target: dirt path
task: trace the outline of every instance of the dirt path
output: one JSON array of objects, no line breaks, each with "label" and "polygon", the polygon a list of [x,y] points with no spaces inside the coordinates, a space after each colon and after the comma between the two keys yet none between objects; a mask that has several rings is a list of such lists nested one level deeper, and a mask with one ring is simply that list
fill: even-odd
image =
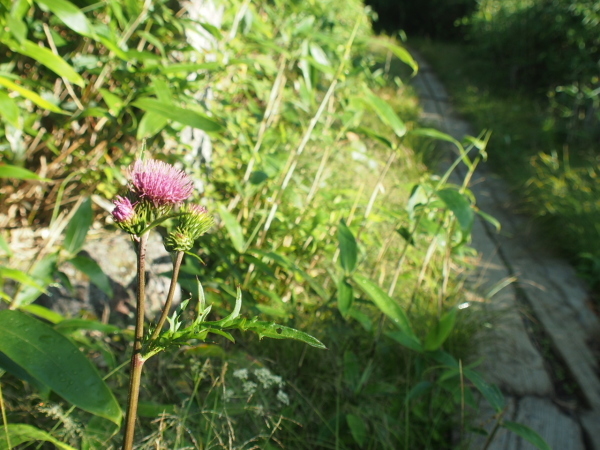
[{"label": "dirt path", "polygon": [[[522,423],[536,430],[554,450],[600,450],[600,382],[598,362],[588,344],[600,340],[600,323],[588,305],[588,293],[571,266],[554,255],[537,236],[531,220],[515,213],[508,186],[481,166],[473,179],[472,187],[479,208],[498,219],[503,226],[499,234],[482,220],[477,220],[473,230],[472,245],[482,255],[473,281],[479,292],[486,293],[507,281],[515,280],[492,297],[487,306],[497,318],[493,328],[481,338],[480,353],[484,359],[481,369],[488,380],[499,385],[507,399],[506,419]],[[420,96],[424,119],[459,140],[478,133],[454,111],[446,91],[427,63],[415,52],[421,70],[412,83]],[[511,433],[499,431],[489,450],[528,450],[536,448]],[[474,439],[472,449],[482,448],[484,439]],[[494,413],[482,411],[482,421]]]}]

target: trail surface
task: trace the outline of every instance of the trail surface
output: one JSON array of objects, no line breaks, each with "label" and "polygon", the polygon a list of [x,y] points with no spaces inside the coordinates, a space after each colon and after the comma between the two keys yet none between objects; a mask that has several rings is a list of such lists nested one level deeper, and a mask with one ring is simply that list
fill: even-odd
[{"label": "trail surface", "polygon": [[[481,369],[488,380],[500,386],[508,401],[504,419],[527,425],[537,431],[554,450],[600,450],[600,382],[598,362],[589,344],[597,345],[600,338],[600,322],[588,306],[589,294],[571,266],[556,256],[537,234],[531,219],[516,214],[507,184],[480,166],[473,179],[471,188],[476,195],[478,208],[500,220],[502,227],[500,233],[480,219],[476,220],[472,236],[472,245],[481,255],[471,284],[482,294],[508,282],[513,281],[490,298],[487,306],[495,318],[492,328],[481,337],[479,352],[484,359]],[[425,120],[459,140],[478,133],[455,112],[445,89],[424,59],[415,53],[420,69],[412,84],[419,95]],[[527,450],[537,448],[512,433],[500,429],[489,450]],[[494,423],[482,423],[493,416],[493,411],[484,407],[481,414],[482,426],[490,430]],[[486,438],[475,437],[472,441],[471,449],[482,449]],[[460,172],[454,182],[459,182]]]}]

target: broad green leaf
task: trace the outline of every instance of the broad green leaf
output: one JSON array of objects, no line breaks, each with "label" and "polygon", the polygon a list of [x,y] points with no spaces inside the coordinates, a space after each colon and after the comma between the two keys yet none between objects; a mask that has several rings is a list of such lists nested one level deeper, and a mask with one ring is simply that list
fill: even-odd
[{"label": "broad green leaf", "polygon": [[60,19],[65,25],[81,35],[88,37],[93,37],[93,29],[86,17],[80,9],[72,3],[66,0],[34,0],[39,4],[44,6]]},{"label": "broad green leaf", "polygon": [[340,263],[346,275],[348,275],[355,270],[357,260],[357,253],[358,253],[356,240],[354,236],[343,220],[340,220],[337,233],[340,251]]},{"label": "broad green leaf", "polygon": [[191,109],[185,109],[156,99],[148,98],[140,98],[131,104],[143,110],[156,113],[166,118],[194,128],[200,129],[209,132],[216,132],[221,130],[222,126],[213,120]]},{"label": "broad green leaf", "polygon": [[[30,425],[24,424],[6,424],[0,432],[0,450],[10,450],[7,442],[7,438],[10,439],[11,447],[12,448],[27,442],[38,441],[45,441],[51,443],[61,450],[76,450],[76,449],[59,441],[48,433]],[[7,432],[8,436],[5,435]]]},{"label": "broad green leaf", "polygon": [[0,368],[11,374],[17,378],[30,384],[38,390],[40,395],[44,398],[49,398],[51,391],[48,387],[41,383],[33,377],[6,355],[0,351]]},{"label": "broad green leaf", "polygon": [[518,423],[510,421],[503,421],[502,426],[508,430],[516,434],[529,442],[541,450],[552,450],[546,441],[536,432],[530,428],[525,425]]},{"label": "broad green leaf", "polygon": [[456,319],[457,309],[453,308],[441,317],[441,318],[432,328],[427,335],[425,340],[424,347],[426,351],[434,351],[441,347],[448,337],[453,329]]},{"label": "broad green leaf", "polygon": [[371,280],[361,275],[355,274],[352,278],[360,288],[377,306],[400,330],[410,337],[418,341],[411,328],[410,322],[403,309],[393,299]]},{"label": "broad green leaf", "polygon": [[13,36],[17,41],[20,44],[24,42],[26,38],[27,32],[27,27],[24,21],[20,18],[16,17],[12,14],[4,16],[9,29]]},{"label": "broad green leaf", "polygon": [[85,256],[77,256],[69,260],[69,261],[76,269],[82,272],[89,277],[90,281],[95,285],[110,298],[112,298],[113,294],[112,287],[108,278],[97,262],[90,258]]},{"label": "broad green leaf", "polygon": [[52,181],[49,179],[41,177],[35,173],[24,168],[12,165],[2,164],[0,167],[0,178],[19,179],[31,179],[46,182]]},{"label": "broad green leaf", "polygon": [[235,216],[228,211],[223,205],[219,205],[219,214],[227,230],[232,243],[235,249],[240,253],[244,253],[246,244],[245,241],[242,228]]},{"label": "broad green leaf", "polygon": [[71,341],[48,325],[21,312],[12,310],[2,310],[0,314],[0,350],[22,367],[32,376],[49,387],[59,395],[76,406],[93,414],[98,415],[119,424],[121,420],[121,410],[115,398],[92,364]]},{"label": "broad green leaf", "polygon": [[496,385],[487,383],[479,373],[469,369],[465,369],[463,373],[466,378],[470,380],[486,399],[496,412],[499,412],[503,410],[505,405],[505,400],[503,394]]},{"label": "broad green leaf", "polygon": [[67,225],[63,246],[66,251],[73,255],[77,254],[83,246],[88,231],[92,224],[93,218],[91,199],[87,198],[80,206]]},{"label": "broad green leaf", "polygon": [[141,119],[139,123],[137,132],[136,137],[139,140],[147,139],[155,135],[161,131],[168,123],[169,119],[157,113],[153,112],[145,112]]},{"label": "broad green leaf", "polygon": [[371,41],[373,43],[384,47],[393,53],[396,57],[409,66],[410,66],[413,71],[413,75],[416,75],[418,71],[418,64],[406,49],[377,37],[378,38],[372,38]]},{"label": "broad green leaf", "polygon": [[0,115],[9,123],[15,128],[20,129],[19,118],[19,108],[14,100],[4,91],[0,91]]},{"label": "broad green leaf", "polygon": [[58,75],[66,79],[72,83],[81,87],[85,87],[85,81],[63,58],[58,55],[55,55],[51,50],[37,45],[30,41],[26,40],[20,45],[11,46],[12,50],[31,58],[50,69]]},{"label": "broad green leaf", "polygon": [[348,414],[346,417],[347,424],[350,429],[352,436],[357,444],[361,447],[363,447],[367,439],[367,429],[364,420],[357,416],[353,414]]},{"label": "broad green leaf", "polygon": [[351,285],[342,277],[338,282],[337,289],[337,298],[338,308],[342,316],[346,317],[352,306],[353,300],[353,289]]},{"label": "broad green leaf", "polygon": [[474,218],[474,212],[471,203],[465,196],[455,189],[447,188],[437,192],[438,197],[444,202],[448,209],[450,209],[456,218],[462,231],[463,235],[469,235],[473,226]]},{"label": "broad green leaf", "polygon": [[36,93],[19,85],[4,77],[0,77],[0,86],[4,86],[6,88],[17,92],[26,98],[30,100],[40,107],[47,110],[58,113],[65,114],[69,114],[68,112],[64,111],[57,106],[48,101],[44,99]]},{"label": "broad green leaf", "polygon": [[390,104],[374,94],[370,91],[367,91],[361,99],[363,101],[373,109],[383,123],[391,127],[395,134],[399,137],[403,137],[406,133],[407,129],[404,123],[397,115]]}]

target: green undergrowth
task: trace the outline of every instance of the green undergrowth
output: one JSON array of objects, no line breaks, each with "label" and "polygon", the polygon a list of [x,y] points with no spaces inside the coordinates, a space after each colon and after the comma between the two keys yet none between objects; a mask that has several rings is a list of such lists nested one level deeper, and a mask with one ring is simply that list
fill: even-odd
[{"label": "green undergrowth", "polygon": [[[476,128],[493,130],[489,146],[489,167],[509,180],[518,201],[517,209],[536,217],[541,231],[550,243],[572,260],[586,279],[597,289],[600,278],[600,213],[598,171],[599,156],[592,138],[581,129],[586,116],[574,117],[570,106],[559,104],[566,99],[559,89],[546,95],[526,88],[511,87],[499,74],[494,62],[477,54],[466,44],[451,44],[426,40],[416,40],[412,43],[432,65],[449,90],[452,100],[459,112],[471,121]],[[573,98],[579,98],[577,92],[572,92]]]}]

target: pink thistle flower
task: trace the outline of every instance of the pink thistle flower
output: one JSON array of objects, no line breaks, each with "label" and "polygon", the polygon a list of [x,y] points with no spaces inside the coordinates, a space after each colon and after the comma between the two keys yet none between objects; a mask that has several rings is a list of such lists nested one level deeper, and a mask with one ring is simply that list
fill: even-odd
[{"label": "pink thistle flower", "polygon": [[117,196],[114,201],[115,208],[112,212],[112,215],[116,223],[121,223],[130,221],[134,218],[135,214],[134,206],[128,198],[126,197]]},{"label": "pink thistle flower", "polygon": [[137,160],[129,170],[132,186],[132,190],[140,199],[152,203],[154,207],[169,206],[179,204],[185,200],[192,194],[193,188],[193,181],[182,171],[177,169],[171,165],[157,160]]}]

